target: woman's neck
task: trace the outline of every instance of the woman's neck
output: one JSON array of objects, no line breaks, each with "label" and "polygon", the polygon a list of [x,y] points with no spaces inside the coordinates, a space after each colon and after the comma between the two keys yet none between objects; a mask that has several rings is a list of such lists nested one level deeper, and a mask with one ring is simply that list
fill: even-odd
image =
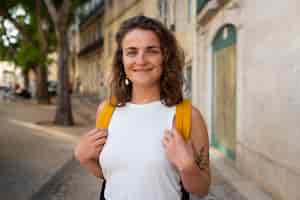
[{"label": "woman's neck", "polygon": [[148,87],[133,86],[132,91],[132,97],[131,102],[136,104],[140,104],[147,103],[158,100],[160,100],[160,89],[159,84],[158,86]]}]

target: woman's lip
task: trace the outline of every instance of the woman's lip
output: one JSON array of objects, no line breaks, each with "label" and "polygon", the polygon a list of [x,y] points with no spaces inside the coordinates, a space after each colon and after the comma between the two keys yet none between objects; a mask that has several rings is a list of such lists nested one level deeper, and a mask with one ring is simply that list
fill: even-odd
[{"label": "woman's lip", "polygon": [[133,71],[149,71],[153,69],[151,68],[145,68],[147,69],[143,68],[141,69],[133,69]]}]

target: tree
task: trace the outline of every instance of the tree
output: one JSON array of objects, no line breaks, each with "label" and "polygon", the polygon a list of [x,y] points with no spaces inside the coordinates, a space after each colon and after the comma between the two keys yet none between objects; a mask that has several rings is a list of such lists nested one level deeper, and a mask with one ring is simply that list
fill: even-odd
[{"label": "tree", "polygon": [[71,107],[71,101],[69,91],[70,91],[68,62],[69,50],[68,30],[70,25],[74,19],[73,14],[77,6],[86,1],[74,0],[64,0],[60,1],[56,0],[44,0],[47,7],[53,23],[55,28],[56,36],[58,47],[58,78],[59,82],[58,89],[58,99],[56,111],[55,119],[54,123],[61,125],[72,125],[74,124]]},{"label": "tree", "polygon": [[[60,125],[73,125],[74,122],[72,114],[70,94],[69,93],[70,89],[68,63],[69,49],[68,30],[74,19],[73,14],[75,9],[81,4],[89,0],[43,0],[44,4],[46,7],[51,20],[54,27],[55,33],[58,49],[58,94],[56,112],[54,123]],[[41,1],[37,0],[11,0],[7,1],[0,1],[0,16],[6,16],[18,29],[23,37],[23,39],[32,44],[34,44],[33,39],[29,33],[23,28],[11,17],[9,12],[6,11],[10,8],[19,4],[32,11],[35,10],[36,14],[36,22],[38,29],[39,40],[42,48],[41,49],[46,52],[48,46],[46,42],[48,41],[45,33],[42,28],[43,20],[47,21],[47,16],[41,15],[46,12],[41,12],[43,7]],[[42,74],[44,74],[44,68],[39,68]]]},{"label": "tree", "polygon": [[[55,44],[55,39],[54,35],[46,8],[39,0],[11,0],[9,1],[0,1],[0,14],[2,21],[2,32],[0,33],[2,44],[2,54],[6,51],[6,55],[1,56],[7,60],[12,61],[17,64],[15,65],[21,66],[25,76],[25,85],[29,85],[26,82],[28,71],[30,68],[35,70],[37,73],[37,97],[38,103],[49,103],[49,97],[47,87],[47,65],[49,62],[48,56],[49,52],[54,50]],[[9,32],[4,25],[4,21],[9,21],[19,33],[13,40],[10,37]],[[20,15],[17,14],[21,9],[25,13]]]}]

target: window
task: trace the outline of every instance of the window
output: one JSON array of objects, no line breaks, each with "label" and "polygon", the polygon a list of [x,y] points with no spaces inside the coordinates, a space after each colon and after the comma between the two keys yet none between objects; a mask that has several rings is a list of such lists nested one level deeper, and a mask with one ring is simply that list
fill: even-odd
[{"label": "window", "polygon": [[89,43],[89,32],[85,32],[87,31],[81,33],[81,41],[80,48],[82,49],[86,47]]},{"label": "window", "polygon": [[108,56],[111,56],[112,54],[112,47],[113,39],[112,32],[109,32],[108,35],[108,46],[107,44],[108,48]]},{"label": "window", "polygon": [[109,8],[112,8],[113,6],[113,0],[108,0],[108,4]]},{"label": "window", "polygon": [[188,16],[187,17],[187,21],[190,22],[191,22],[192,15],[193,9],[193,4],[192,6],[193,2],[192,0],[188,0],[188,7],[187,5],[188,10],[187,14]]},{"label": "window", "polygon": [[212,97],[213,102],[212,111],[212,145],[224,152],[228,157],[234,160],[235,159],[236,145],[236,88],[236,70],[237,50],[236,45],[237,35],[235,26],[231,24],[227,24],[220,28],[215,37],[212,44],[213,52],[213,69],[212,86],[213,90]]},{"label": "window", "polygon": [[185,67],[184,74],[184,83],[183,92],[184,96],[190,99],[192,98],[192,69],[191,65],[189,65]]},{"label": "window", "polygon": [[163,19],[163,23],[166,24],[167,20],[168,10],[168,5],[167,0],[158,0],[158,4],[159,16]]},{"label": "window", "polygon": [[163,11],[164,11],[163,7],[164,5],[164,1],[162,0],[158,0],[158,6],[159,16],[162,17],[163,17],[164,13]]}]

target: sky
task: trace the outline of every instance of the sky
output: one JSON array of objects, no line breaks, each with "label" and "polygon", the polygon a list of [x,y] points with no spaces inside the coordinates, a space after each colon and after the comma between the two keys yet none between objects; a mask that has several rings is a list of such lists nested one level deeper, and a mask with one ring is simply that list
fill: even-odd
[{"label": "sky", "polygon": [[[15,43],[17,42],[16,38],[18,37],[19,32],[16,28],[9,20],[5,20],[4,22],[4,26],[7,31],[7,36],[2,36],[1,40],[2,38],[4,45],[8,46],[11,43]],[[11,11],[13,12],[12,16],[14,18],[15,18],[19,16],[24,16],[26,15],[25,10],[21,7],[19,6]],[[30,17],[28,16],[26,17],[25,18],[25,23],[27,23],[27,25],[30,21]],[[0,27],[2,27],[2,24],[0,24]]]}]

